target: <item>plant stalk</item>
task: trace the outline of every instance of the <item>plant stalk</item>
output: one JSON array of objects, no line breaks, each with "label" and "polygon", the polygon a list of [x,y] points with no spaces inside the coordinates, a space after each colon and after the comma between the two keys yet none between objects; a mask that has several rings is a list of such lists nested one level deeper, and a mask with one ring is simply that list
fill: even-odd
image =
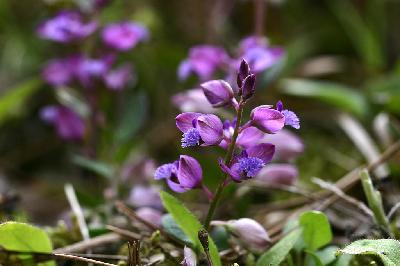
[{"label": "plant stalk", "polygon": [[[244,104],[245,103],[241,100],[239,103],[239,107],[237,111],[237,119],[233,135],[224,160],[224,163],[229,166],[231,162],[235,148],[236,141],[238,136],[241,122]],[[210,224],[219,201],[222,195],[223,190],[225,186],[225,181],[228,177],[229,176],[225,173],[221,182],[216,190],[215,195],[210,205],[204,224],[205,230],[209,231]]]}]

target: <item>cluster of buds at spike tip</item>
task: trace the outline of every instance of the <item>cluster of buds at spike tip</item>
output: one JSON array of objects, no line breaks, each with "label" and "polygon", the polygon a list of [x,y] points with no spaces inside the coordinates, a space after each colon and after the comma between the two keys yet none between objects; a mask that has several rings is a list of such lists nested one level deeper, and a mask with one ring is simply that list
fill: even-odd
[{"label": "cluster of buds at spike tip", "polygon": [[239,88],[238,95],[241,96],[243,101],[245,101],[249,99],[254,95],[255,91],[255,86],[256,78],[255,74],[251,73],[249,64],[247,63],[245,59],[242,59],[237,76],[237,84]]}]

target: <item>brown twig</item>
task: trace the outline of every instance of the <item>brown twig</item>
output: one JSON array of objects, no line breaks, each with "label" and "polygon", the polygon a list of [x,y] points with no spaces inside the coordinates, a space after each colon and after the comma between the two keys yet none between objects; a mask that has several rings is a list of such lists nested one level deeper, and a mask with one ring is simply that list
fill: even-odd
[{"label": "brown twig", "polygon": [[87,263],[91,263],[99,265],[108,266],[117,266],[116,264],[112,264],[104,262],[99,261],[92,259],[81,257],[69,254],[57,253],[53,253],[52,256],[54,256],[57,260],[57,258],[60,259],[72,260],[85,262]]},{"label": "brown twig", "polygon": [[112,231],[117,234],[128,239],[134,241],[142,239],[140,235],[130,231],[117,227],[110,225],[106,225],[106,228],[111,231]]},{"label": "brown twig", "polygon": [[121,238],[118,234],[114,233],[109,233],[103,235],[92,238],[90,240],[86,241],[81,241],[68,246],[67,246],[54,250],[55,253],[67,253],[82,252],[95,247],[110,243],[113,243],[117,241],[121,240]]}]

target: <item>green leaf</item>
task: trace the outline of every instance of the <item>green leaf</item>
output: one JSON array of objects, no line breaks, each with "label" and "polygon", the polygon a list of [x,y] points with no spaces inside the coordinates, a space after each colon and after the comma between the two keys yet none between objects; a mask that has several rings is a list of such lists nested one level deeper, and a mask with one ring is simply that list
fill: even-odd
[{"label": "green leaf", "polygon": [[[11,222],[7,222],[0,225],[0,246],[7,250],[13,251],[26,252],[49,253],[53,250],[51,242],[45,231],[38,228],[25,223]],[[20,255],[19,258],[25,261],[27,260],[31,261],[32,257],[29,255]],[[54,262],[48,262],[44,263],[39,263],[38,265],[52,266],[55,265]]]},{"label": "green leaf", "polygon": [[[308,265],[322,266],[326,265],[324,264],[323,263],[319,257],[313,252],[311,251],[306,251],[308,250],[304,251],[307,253],[308,257],[306,257],[306,262],[308,261],[309,263],[306,263],[307,266]],[[315,264],[310,263],[310,259],[311,258],[312,258],[314,263]]]},{"label": "green leaf", "polygon": [[335,246],[329,246],[325,248],[316,252],[315,251],[315,255],[319,257],[319,258],[323,264],[323,265],[327,265],[335,261],[336,259],[336,253],[339,248]]},{"label": "green leaf", "polygon": [[0,97],[0,123],[2,122],[10,116],[15,115],[22,111],[24,107],[24,103],[27,99],[30,96],[39,88],[42,83],[39,79],[34,78],[27,81],[21,83],[14,87],[6,90],[8,91]]},{"label": "green leaf", "polygon": [[[196,217],[177,199],[171,195],[161,190],[160,195],[164,206],[172,216],[176,222],[187,236],[195,245],[196,248],[198,249],[202,248],[201,244],[198,238],[198,233],[203,227]],[[210,253],[214,266],[222,266],[220,259],[217,248],[213,241],[209,236],[209,247]]]},{"label": "green leaf", "polygon": [[166,231],[170,234],[183,241],[184,242],[190,243],[193,244],[190,240],[182,230],[177,224],[173,218],[171,214],[167,214],[162,217],[162,225],[165,230]]},{"label": "green leaf", "polygon": [[359,116],[362,116],[366,114],[368,109],[367,101],[363,95],[355,90],[340,84],[328,82],[305,80],[307,79],[286,79],[281,83],[281,87],[284,92],[290,95],[313,98],[332,105],[341,109],[352,113]]},{"label": "green leaf", "polygon": [[72,158],[72,162],[81,167],[91,171],[99,175],[107,178],[111,178],[113,177],[114,171],[113,167],[106,163],[89,159],[82,156],[77,155]]},{"label": "green leaf", "polygon": [[256,266],[263,266],[267,265],[272,266],[277,266],[284,260],[300,237],[301,235],[302,230],[300,229],[295,229],[284,237],[277,243],[266,252],[262,254],[258,261],[257,260]]},{"label": "green leaf", "polygon": [[324,213],[317,211],[309,211],[304,213],[300,216],[299,221],[300,225],[303,229],[303,239],[306,244],[308,249],[312,251],[316,251],[319,248],[329,243],[332,239],[332,234],[330,226],[328,219]]},{"label": "green leaf", "polygon": [[345,248],[338,251],[338,254],[363,255],[373,255],[377,256],[381,259],[385,266],[394,266],[399,265],[400,259],[400,242],[396,240],[392,239],[374,239],[376,240],[368,239],[363,240],[359,240],[352,243],[345,247]]}]

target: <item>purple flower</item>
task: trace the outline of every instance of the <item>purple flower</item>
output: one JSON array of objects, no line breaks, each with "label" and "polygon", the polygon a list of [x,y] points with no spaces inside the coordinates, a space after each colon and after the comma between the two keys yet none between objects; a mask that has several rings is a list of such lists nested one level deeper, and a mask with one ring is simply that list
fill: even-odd
[{"label": "purple flower", "polygon": [[93,21],[88,23],[84,23],[80,14],[76,12],[72,11],[65,11],[61,12],[53,18],[48,20],[40,25],[38,29],[38,33],[41,38],[65,43],[81,39],[86,37],[91,34],[96,30],[97,26],[97,22]]},{"label": "purple flower", "polygon": [[133,205],[136,207],[150,207],[154,208],[161,209],[163,208],[159,194],[160,190],[159,188],[154,186],[149,186],[137,185],[133,187],[127,200],[128,203]]},{"label": "purple flower", "polygon": [[102,39],[105,44],[114,49],[122,51],[126,51],[131,49],[135,47],[139,42],[147,40],[149,38],[149,34],[147,28],[140,24],[132,22],[122,22],[110,24],[103,29],[102,34]]},{"label": "purple flower", "polygon": [[136,210],[136,214],[141,218],[152,224],[157,227],[161,227],[162,221],[162,213],[158,210],[152,208],[146,207],[142,207]]},{"label": "purple flower", "polygon": [[183,92],[176,94],[172,97],[172,103],[179,109],[183,112],[192,112],[211,113],[218,109],[216,109],[212,107],[212,106],[208,101],[204,94],[203,90],[199,88],[195,89],[193,89]]},{"label": "purple flower", "polygon": [[279,160],[287,161],[291,160],[295,158],[304,151],[304,145],[300,138],[288,130],[283,129],[276,134],[271,135],[269,134],[265,134],[262,142],[266,142],[274,144],[276,146],[276,150],[275,157]]},{"label": "purple flower", "polygon": [[283,110],[283,103],[280,101],[278,101],[276,105],[277,110],[281,112],[284,115],[285,119],[285,125],[287,125],[291,126],[296,129],[299,129],[300,127],[300,121],[296,114],[293,112],[287,109]]},{"label": "purple flower", "polygon": [[67,85],[72,81],[73,77],[73,73],[71,70],[71,63],[69,58],[63,58],[59,59],[54,59],[47,63],[45,67],[42,72],[42,76],[45,81],[54,86],[63,86]]},{"label": "purple flower", "polygon": [[[265,134],[257,128],[249,126],[241,130],[240,130],[236,141],[236,145],[241,148],[245,149],[260,143],[262,140]],[[225,149],[227,148],[231,140],[234,130],[234,128],[236,124],[236,119],[231,122],[228,120],[226,120],[223,125],[223,132],[224,138],[221,142],[219,146]]]},{"label": "purple flower", "polygon": [[188,190],[200,187],[202,178],[202,169],[200,165],[197,160],[192,157],[184,155],[181,155],[179,160],[172,163],[165,164],[157,168],[154,176],[156,180],[166,179],[168,186],[174,191],[180,193],[188,191]]},{"label": "purple flower", "polygon": [[83,56],[75,56],[71,62],[71,66],[74,72],[74,76],[78,79],[83,86],[87,88],[93,86],[94,79],[98,79],[106,75],[108,72],[114,59],[114,56],[105,56],[99,59],[88,58]]},{"label": "purple flower", "polygon": [[196,255],[193,250],[185,246],[184,249],[184,256],[183,260],[180,265],[183,266],[196,266],[197,264],[197,259]]},{"label": "purple flower", "polygon": [[126,64],[114,70],[109,71],[105,76],[104,79],[107,87],[112,90],[118,91],[122,90],[133,77],[132,72],[132,68],[130,65]]},{"label": "purple flower", "polygon": [[182,147],[187,147],[199,145],[206,146],[213,145],[217,145],[221,142],[223,135],[223,125],[220,119],[216,115],[210,114],[205,114],[188,112],[180,114],[176,118],[176,124],[179,129],[183,132],[182,143]]},{"label": "purple flower", "polygon": [[206,80],[210,79],[215,72],[222,67],[229,61],[229,57],[223,48],[217,46],[207,45],[199,45],[191,48],[189,52],[189,57],[183,61],[181,63],[178,70],[178,76],[180,80],[186,80],[191,73],[195,73],[202,80]]},{"label": "purple flower", "polygon": [[251,249],[258,251],[263,251],[271,242],[268,234],[262,225],[252,219],[246,218],[242,218],[237,220],[228,221],[227,226],[230,231],[237,236],[240,241],[247,245]]},{"label": "purple flower", "polygon": [[250,115],[251,123],[254,126],[266,133],[272,134],[276,133],[284,127],[285,123],[285,117],[280,111],[273,109],[271,105],[264,105],[256,107],[252,110]]},{"label": "purple flower", "polygon": [[85,126],[84,122],[80,116],[71,109],[67,107],[63,106],[47,106],[42,109],[40,113],[41,118],[45,121],[54,125],[56,128],[58,134],[61,138],[71,140],[78,140],[82,138],[84,134],[85,130]]},{"label": "purple flower", "polygon": [[230,85],[226,82],[222,80],[212,80],[201,84],[200,86],[203,90],[204,94],[205,95],[207,99],[213,107],[219,107],[227,105],[232,103],[232,100],[234,95],[233,90]]},{"label": "purple flower", "polygon": [[275,151],[275,147],[273,144],[265,143],[261,143],[242,151],[242,153],[234,158],[233,162],[231,167],[229,167],[222,162],[222,160],[219,161],[222,170],[226,173],[230,175],[235,182],[240,182],[247,179],[255,177],[258,173],[265,165],[271,161]]},{"label": "purple flower", "polygon": [[292,185],[297,181],[298,175],[298,171],[296,167],[294,165],[290,164],[270,164],[265,167],[257,174],[256,179],[270,184],[275,184]]}]

